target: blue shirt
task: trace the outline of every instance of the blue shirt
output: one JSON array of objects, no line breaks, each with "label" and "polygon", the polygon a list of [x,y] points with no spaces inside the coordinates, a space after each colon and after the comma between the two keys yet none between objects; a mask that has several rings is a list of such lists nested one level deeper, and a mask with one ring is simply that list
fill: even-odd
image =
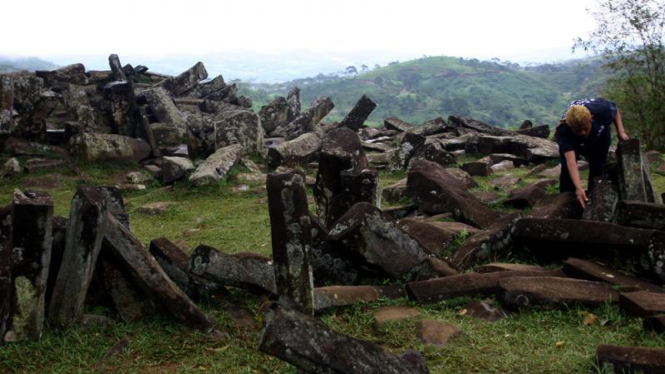
[{"label": "blue shirt", "polygon": [[561,154],[565,153],[569,151],[576,150],[580,152],[586,151],[600,139],[606,136],[611,136],[611,125],[617,112],[617,107],[615,103],[609,100],[600,98],[596,99],[591,99],[577,100],[570,103],[562,117],[563,119],[569,108],[574,105],[583,105],[589,110],[592,116],[592,127],[588,137],[584,138],[575,135],[571,128],[567,125],[563,125],[558,129],[556,138]]}]

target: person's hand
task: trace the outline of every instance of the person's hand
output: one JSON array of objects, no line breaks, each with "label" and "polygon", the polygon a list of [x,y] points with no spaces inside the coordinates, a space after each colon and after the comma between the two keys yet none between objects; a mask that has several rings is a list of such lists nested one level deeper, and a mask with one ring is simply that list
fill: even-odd
[{"label": "person's hand", "polygon": [[584,190],[580,188],[578,189],[576,189],[576,196],[577,200],[581,205],[584,210],[586,207],[586,203],[588,200],[588,199]]},{"label": "person's hand", "polygon": [[619,131],[618,134],[619,140],[624,141],[629,140],[630,138],[626,133],[625,131]]}]

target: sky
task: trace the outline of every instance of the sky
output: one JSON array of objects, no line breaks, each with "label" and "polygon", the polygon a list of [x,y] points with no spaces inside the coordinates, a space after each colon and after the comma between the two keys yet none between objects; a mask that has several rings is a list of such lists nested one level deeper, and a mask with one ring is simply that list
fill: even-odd
[{"label": "sky", "polygon": [[585,9],[595,6],[595,0],[408,0],[231,0],[139,0],[118,0],[108,1],[86,0],[8,0],[2,4],[3,21],[1,25],[0,53],[12,55],[35,55],[42,56],[77,53],[104,53],[162,55],[209,53],[230,50],[254,50],[272,54],[287,50],[306,49],[317,53],[368,50],[388,50],[405,53],[467,57],[507,57],[555,48],[570,48],[575,37],[586,36],[596,25]]}]

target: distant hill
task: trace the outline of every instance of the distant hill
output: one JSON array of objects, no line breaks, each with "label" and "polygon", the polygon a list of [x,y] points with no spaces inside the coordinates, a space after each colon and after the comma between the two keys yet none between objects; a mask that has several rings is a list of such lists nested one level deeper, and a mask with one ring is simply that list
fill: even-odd
[{"label": "distant hill", "polygon": [[26,70],[24,71],[47,70],[51,70],[59,68],[57,65],[51,62],[47,61],[34,57],[19,58],[15,58],[0,56],[0,73],[5,72],[12,72]]},{"label": "distant hill", "polygon": [[476,60],[441,56],[423,58],[402,63],[395,63],[369,70],[369,67],[349,67],[345,76],[320,74],[315,77],[295,80],[283,84],[269,85],[242,85],[241,93],[254,98],[256,111],[276,96],[285,96],[291,87],[298,86],[301,90],[301,99],[304,108],[319,96],[329,96],[337,106],[326,120],[340,121],[364,93],[378,104],[368,121],[377,124],[391,116],[416,124],[438,117],[446,118],[452,114],[467,116],[500,127],[517,126],[525,120],[530,120],[535,124],[554,124],[569,101],[578,98],[598,96],[604,77],[598,60],[590,59],[523,67],[509,62]]}]

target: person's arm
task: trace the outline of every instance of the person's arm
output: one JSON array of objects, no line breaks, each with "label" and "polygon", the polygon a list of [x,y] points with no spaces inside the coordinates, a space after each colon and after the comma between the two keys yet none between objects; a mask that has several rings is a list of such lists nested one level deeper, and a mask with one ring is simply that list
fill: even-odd
[{"label": "person's arm", "polygon": [[575,152],[571,150],[572,151],[565,152],[564,155],[570,176],[573,183],[575,187],[576,191],[575,190],[577,200],[581,205],[583,209],[586,207],[586,202],[588,199],[584,190],[582,187],[579,174]]},{"label": "person's arm", "polygon": [[620,114],[618,107],[615,115],[614,120],[614,121],[619,139],[619,140],[623,141],[628,140],[630,139],[628,135],[626,133],[623,125],[622,118]]}]

